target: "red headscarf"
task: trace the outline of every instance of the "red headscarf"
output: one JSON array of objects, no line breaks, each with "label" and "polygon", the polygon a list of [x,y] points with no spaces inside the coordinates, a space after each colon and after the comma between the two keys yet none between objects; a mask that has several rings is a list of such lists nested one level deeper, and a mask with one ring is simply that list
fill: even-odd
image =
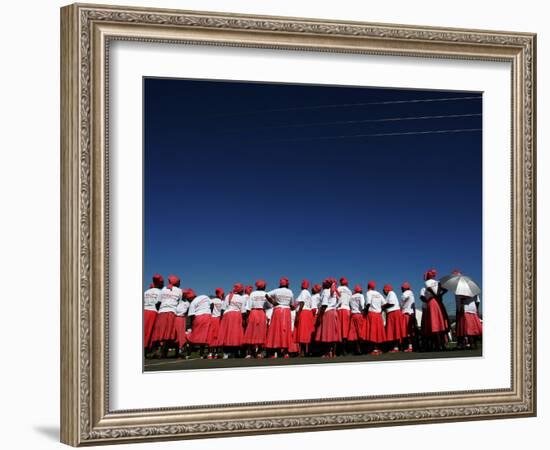
[{"label": "red headscarf", "polygon": [[178,287],[179,287],[180,283],[180,279],[178,276],[174,275],[169,275],[168,278],[168,283],[169,281],[168,288],[171,289],[175,286]]},{"label": "red headscarf", "polygon": [[303,289],[308,289],[310,285],[310,282],[308,280],[304,279],[302,282],[301,287]]},{"label": "red headscarf", "polygon": [[354,292],[357,293],[362,293],[362,289],[361,285],[356,285],[354,288]]},{"label": "red headscarf", "polygon": [[410,290],[411,288],[410,284],[408,282],[404,282],[401,287],[402,289],[406,290]]},{"label": "red headscarf", "polygon": [[152,287],[162,288],[164,281],[162,275],[158,274],[154,274],[152,278],[153,282],[153,286]]},{"label": "red headscarf", "polygon": [[223,299],[224,295],[224,290],[221,288],[216,288],[215,290],[215,294],[217,298]]},{"label": "red headscarf", "polygon": [[266,282],[263,280],[257,280],[255,283],[256,287],[261,290],[266,288]]},{"label": "red headscarf", "polygon": [[369,289],[374,289],[376,288],[376,284],[374,280],[373,282],[372,280],[368,282],[367,287]]},{"label": "red headscarf", "polygon": [[437,274],[437,270],[432,268],[425,272],[424,276],[424,280],[427,280],[436,278]]},{"label": "red headscarf", "polygon": [[230,303],[235,293],[236,294],[242,294],[244,289],[243,285],[240,283],[236,283],[233,288],[232,292],[229,295],[228,299],[229,303]]},{"label": "red headscarf", "polygon": [[253,290],[253,286],[247,285],[245,289],[245,293],[249,295],[250,295],[250,294]]},{"label": "red headscarf", "polygon": [[461,275],[461,274],[460,270],[456,269],[455,268],[452,272],[452,275]]},{"label": "red headscarf", "polygon": [[348,284],[348,282],[347,278],[343,277],[341,277],[340,280],[340,285],[345,286],[349,285]]},{"label": "red headscarf", "polygon": [[196,294],[194,290],[190,288],[185,290],[185,298],[189,300],[191,300],[196,297]]},{"label": "red headscarf", "polygon": [[322,286],[318,284],[315,284],[312,289],[313,294],[318,293],[322,290]]},{"label": "red headscarf", "polygon": [[287,287],[289,286],[289,282],[288,278],[284,277],[283,276],[280,280],[280,287]]},{"label": "red headscarf", "polygon": [[393,287],[391,285],[387,284],[385,285],[384,285],[383,289],[386,293],[387,292],[393,291]]}]

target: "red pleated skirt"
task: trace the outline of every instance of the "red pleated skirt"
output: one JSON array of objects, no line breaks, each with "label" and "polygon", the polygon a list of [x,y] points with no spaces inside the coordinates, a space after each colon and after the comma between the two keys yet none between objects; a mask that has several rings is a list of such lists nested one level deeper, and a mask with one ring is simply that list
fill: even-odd
[{"label": "red pleated skirt", "polygon": [[274,307],[269,327],[267,332],[266,347],[274,349],[289,349],[289,348],[293,342],[293,338],[291,324],[291,313],[289,308]]},{"label": "red pleated skirt", "polygon": [[201,314],[193,318],[192,325],[192,330],[189,335],[188,338],[191,343],[196,344],[203,345],[208,343],[208,337],[211,320],[211,314]]},{"label": "red pleated skirt", "polygon": [[210,324],[208,334],[207,342],[210,347],[216,347],[220,345],[219,342],[220,319],[220,317],[216,317],[210,316]]},{"label": "red pleated skirt", "polygon": [[348,337],[348,341],[357,341],[364,340],[364,319],[363,314],[359,313],[353,313],[351,315],[349,331]]},{"label": "red pleated skirt", "polygon": [[295,342],[302,344],[307,344],[311,343],[312,337],[314,330],[314,316],[311,310],[302,310],[299,314],[295,328]]},{"label": "red pleated skirt", "polygon": [[143,344],[144,348],[149,348],[151,344],[151,339],[153,330],[157,315],[157,311],[149,310],[144,310],[143,329],[144,333],[144,337]]},{"label": "red pleated skirt", "polygon": [[428,335],[436,333],[444,332],[448,330],[448,323],[442,310],[442,306],[440,304],[436,299],[433,298],[427,301],[427,307],[425,313],[425,331]]},{"label": "red pleated skirt", "polygon": [[340,334],[340,330],[337,310],[332,309],[330,310],[325,310],[321,318],[321,322],[316,332],[316,340],[320,342],[332,343],[341,342]]},{"label": "red pleated skirt", "polygon": [[248,318],[248,322],[244,336],[244,344],[253,345],[264,345],[266,341],[267,331],[267,320],[265,312],[263,309],[252,309],[249,314]]},{"label": "red pleated skirt", "polygon": [[339,309],[338,312],[338,317],[340,332],[340,336],[341,340],[346,339],[348,339],[350,324],[351,313],[350,310],[346,309]]},{"label": "red pleated skirt", "polygon": [[391,342],[392,341],[401,341],[406,335],[405,325],[403,315],[401,310],[396,310],[391,312],[387,313],[386,322],[386,340]]},{"label": "red pleated skirt", "polygon": [[469,313],[460,313],[457,319],[457,327],[456,332],[457,336],[482,336],[482,324],[477,314]]},{"label": "red pleated skirt", "polygon": [[382,315],[381,313],[373,312],[372,311],[367,313],[365,331],[366,331],[365,340],[375,343],[382,343],[386,341],[386,335]]},{"label": "red pleated skirt", "polygon": [[242,345],[244,336],[242,320],[242,314],[238,311],[230,311],[224,313],[221,320],[218,342],[220,346],[235,347]]},{"label": "red pleated skirt", "polygon": [[403,313],[402,316],[403,316],[404,328],[406,334],[404,335],[407,337],[411,337],[415,335],[416,329],[416,324],[415,317],[413,314]]},{"label": "red pleated skirt", "polygon": [[175,339],[175,326],[174,328],[175,314],[172,312],[165,312],[161,313],[158,313],[153,329],[152,338],[151,337],[152,342],[166,341]]},{"label": "red pleated skirt", "polygon": [[186,317],[180,316],[176,316],[174,320],[175,339],[177,343],[179,348],[180,348],[187,342],[188,338],[186,332]]}]

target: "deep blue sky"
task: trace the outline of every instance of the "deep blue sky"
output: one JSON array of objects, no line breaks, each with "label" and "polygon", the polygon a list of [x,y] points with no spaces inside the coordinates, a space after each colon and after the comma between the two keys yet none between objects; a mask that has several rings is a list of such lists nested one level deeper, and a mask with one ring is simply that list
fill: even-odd
[{"label": "deep blue sky", "polygon": [[[407,279],[418,292],[425,269],[435,266],[442,276],[457,267],[481,284],[482,258],[482,143],[481,126],[482,98],[480,93],[414,90],[145,78],[144,89],[144,288],[154,272],[179,274],[183,286],[193,287],[198,293],[210,293],[219,286],[228,290],[235,281],[251,284],[259,277],[268,280],[268,288],[275,287],[280,276],[288,276],[295,291],[303,277],[317,282],[328,276],[347,276],[352,284],[376,280],[378,284],[391,283],[397,289]],[[471,130],[450,133],[446,130]]]}]

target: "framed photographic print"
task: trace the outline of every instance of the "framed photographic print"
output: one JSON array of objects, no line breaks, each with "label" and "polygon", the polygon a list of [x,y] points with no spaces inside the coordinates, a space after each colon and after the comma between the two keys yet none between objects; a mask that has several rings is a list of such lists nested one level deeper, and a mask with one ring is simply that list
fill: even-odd
[{"label": "framed photographic print", "polygon": [[528,416],[536,415],[535,282],[535,84],[535,34],[455,29],[76,4],[61,9],[62,313],[62,441],[73,446],[129,442]]}]

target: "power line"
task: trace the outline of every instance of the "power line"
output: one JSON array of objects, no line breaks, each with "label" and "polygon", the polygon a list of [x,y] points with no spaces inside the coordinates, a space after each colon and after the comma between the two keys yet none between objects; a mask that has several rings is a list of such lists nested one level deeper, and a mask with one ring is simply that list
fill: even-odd
[{"label": "power line", "polygon": [[236,114],[219,114],[210,116],[214,118],[231,117],[236,117],[244,115],[260,114],[263,113],[272,112],[293,111],[323,109],[332,108],[353,107],[373,105],[401,104],[406,103],[440,102],[445,101],[480,100],[482,97],[479,95],[475,96],[455,97],[424,99],[394,100],[360,103],[332,104],[325,105],[307,106],[284,108],[277,108],[243,112]]},{"label": "power line", "polygon": [[412,135],[435,134],[470,132],[482,131],[482,128],[466,128],[464,129],[434,130],[424,131],[399,132],[387,133],[360,134],[356,135],[347,135],[327,136],[299,138],[276,139],[272,141],[284,141],[286,142],[293,141],[328,140],[347,139],[370,137],[396,136],[403,135]]},{"label": "power line", "polygon": [[[421,120],[434,119],[455,118],[483,116],[481,113],[472,113],[470,114],[458,114],[442,115],[420,116],[395,117],[391,118],[372,119],[352,120],[326,122],[322,122],[302,124],[292,124],[272,126],[254,127],[254,130],[261,129],[271,129],[294,128],[303,128],[313,126],[342,125],[364,123],[390,122],[397,121]],[[241,129],[233,129],[229,130],[224,130],[230,133],[236,133],[243,130]]]}]

